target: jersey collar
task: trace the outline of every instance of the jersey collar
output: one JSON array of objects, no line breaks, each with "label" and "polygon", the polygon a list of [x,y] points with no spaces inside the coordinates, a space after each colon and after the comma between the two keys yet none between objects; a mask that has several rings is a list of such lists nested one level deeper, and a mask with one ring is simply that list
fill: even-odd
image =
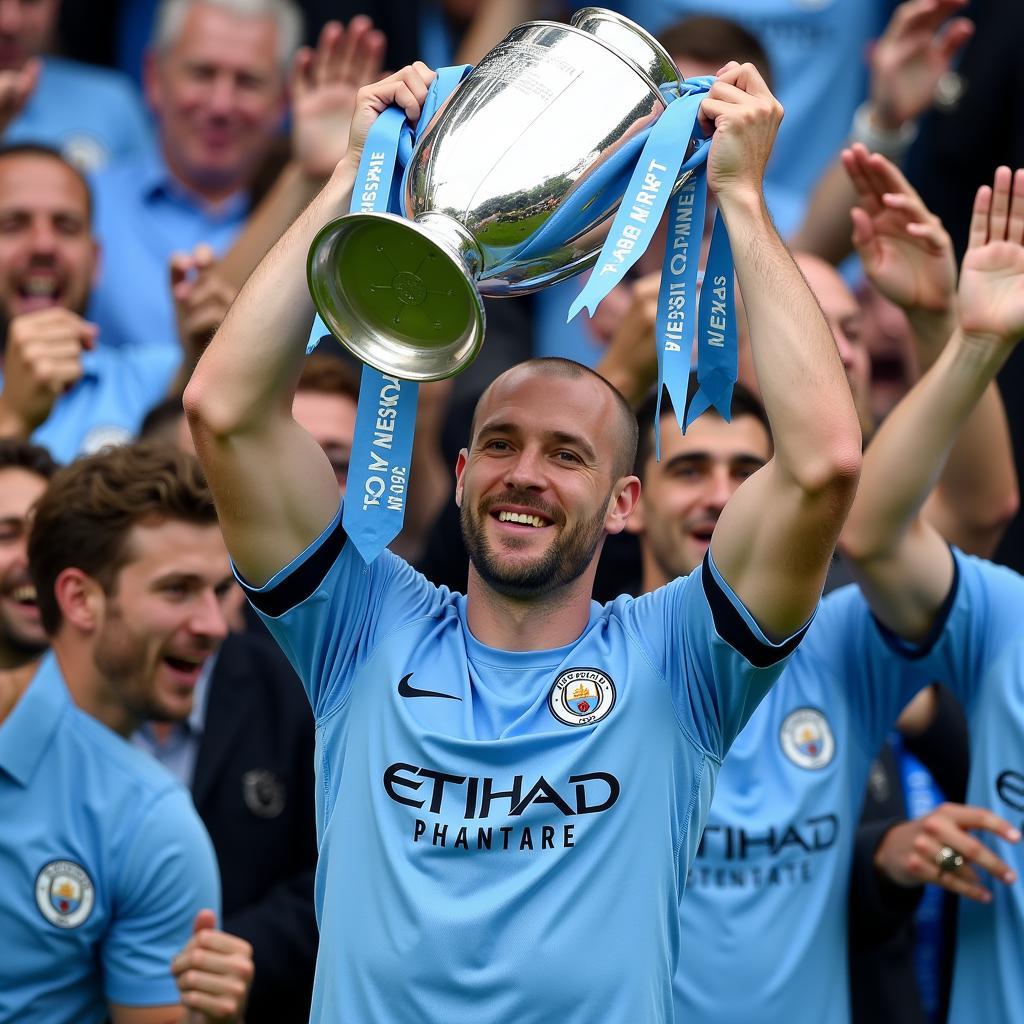
[{"label": "jersey collar", "polygon": [[70,703],[70,698],[60,673],[56,659],[51,652],[44,656],[38,670],[24,693],[6,720],[0,727],[0,769],[8,774],[23,787],[28,785],[47,748],[60,720]]}]

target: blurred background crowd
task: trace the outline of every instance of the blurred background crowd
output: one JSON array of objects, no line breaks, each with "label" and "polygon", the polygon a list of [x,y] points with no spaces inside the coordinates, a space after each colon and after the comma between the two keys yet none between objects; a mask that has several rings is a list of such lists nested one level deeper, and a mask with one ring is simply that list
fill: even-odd
[{"label": "blurred background crowd", "polygon": [[[0,0],[0,438],[9,440],[0,469],[0,653],[7,668],[43,646],[21,525],[53,468],[18,442],[32,441],[60,463],[141,437],[192,448],[180,398],[192,369],[251,270],[325,181],[344,152],[358,88],[418,58],[432,67],[476,62],[517,23],[538,18],[564,20],[580,5],[534,0]],[[767,202],[833,328],[867,438],[941,348],[954,283],[917,268],[902,276],[899,232],[912,209],[937,263],[963,257],[974,191],[1001,165],[1024,166],[1024,4],[1005,0],[608,0],[605,4],[655,33],[686,76],[712,74],[729,60],[754,63],[784,106],[785,117],[766,179]],[[316,946],[312,896],[315,859],[312,723],[302,688],[234,589],[205,640],[211,652],[190,701],[134,731],[131,741],[164,763],[191,791],[221,867],[224,929],[252,943],[256,967],[250,1023],[306,1020]],[[434,582],[464,591],[467,561],[453,499],[452,469],[479,394],[500,371],[533,355],[563,355],[597,368],[639,406],[655,380],[654,317],[660,261],[647,256],[589,319],[564,320],[581,278],[524,299],[487,303],[487,341],[477,362],[455,380],[422,386],[407,525],[394,548]],[[855,1020],[943,1020],[952,920],[915,926],[916,902],[851,916]],[[323,445],[344,491],[355,419],[359,369],[338,345],[323,344],[306,363],[293,415]],[[1024,528],[1018,523],[1015,468],[1008,453],[999,478],[974,516],[976,550],[1024,572]],[[609,539],[598,575],[598,600],[640,589],[643,569],[638,538],[630,533]],[[866,822],[907,816],[897,749],[888,747],[872,768]],[[954,708],[942,719],[940,789],[947,799],[963,799],[967,740]],[[1018,472],[1024,447],[1024,356],[1017,352],[1000,374]],[[741,330],[741,381],[756,399],[758,389]],[[707,493],[705,519],[712,524],[727,494]],[[932,960],[913,955],[923,940],[931,944]]]}]

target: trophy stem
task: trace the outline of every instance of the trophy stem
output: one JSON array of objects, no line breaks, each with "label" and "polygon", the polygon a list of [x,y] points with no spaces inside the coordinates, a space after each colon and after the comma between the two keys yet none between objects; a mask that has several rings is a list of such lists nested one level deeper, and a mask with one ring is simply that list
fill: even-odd
[{"label": "trophy stem", "polygon": [[468,231],[447,215],[431,212],[411,221],[386,213],[349,214],[327,224],[312,242],[307,263],[307,275],[314,304],[331,333],[360,360],[387,374],[413,381],[433,381],[456,375],[476,357],[484,336],[484,309],[473,280],[483,266],[481,252]]}]

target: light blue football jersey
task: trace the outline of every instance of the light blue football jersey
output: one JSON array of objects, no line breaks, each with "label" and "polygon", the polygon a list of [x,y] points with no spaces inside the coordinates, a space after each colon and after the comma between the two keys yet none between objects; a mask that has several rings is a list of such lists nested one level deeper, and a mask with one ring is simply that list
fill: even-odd
[{"label": "light blue football jersey", "polygon": [[5,1024],[100,1024],[107,1019],[108,1003],[142,1006],[176,1005],[180,997],[169,964],[187,943],[196,911],[209,907],[219,914],[219,877],[213,847],[186,790],[153,760],[73,704],[54,656],[47,654],[31,684],[0,727],[0,914],[3,953],[0,957],[0,1023]]},{"label": "light blue football jersey", "polygon": [[849,1019],[847,952],[847,904],[853,846],[870,765],[898,714],[918,689],[934,680],[951,638],[949,614],[961,594],[955,584],[929,641],[911,651],[896,644],[878,627],[857,587],[847,586],[826,596],[802,643],[778,681],[735,742],[721,768],[712,806],[681,905],[681,953],[676,977],[677,1021],[740,1024],[759,1021],[793,1024],[845,1024]]},{"label": "light blue football jersey", "polygon": [[[961,593],[949,626],[956,642],[943,649],[947,657],[942,677],[963,703],[968,722],[971,756],[966,802],[989,808],[1024,831],[1024,578],[1007,568],[957,553]],[[978,835],[1018,874],[1018,881],[1009,886],[997,881],[988,881],[994,900],[988,905],[960,900],[955,965],[949,1024],[1014,1024],[1024,1018],[1024,880],[1024,847],[984,834]]]},{"label": "light blue football jersey", "polygon": [[321,933],[312,1021],[581,1024],[673,1021],[672,978],[679,942],[678,899],[705,820],[721,758],[778,673],[797,639],[771,645],[708,560],[700,570],[650,595],[594,606],[580,639],[557,649],[507,653],[478,643],[467,627],[465,597],[435,587],[389,551],[367,567],[344,538],[340,516],[301,557],[249,596],[301,676],[316,714],[317,813],[320,850],[315,895]]}]

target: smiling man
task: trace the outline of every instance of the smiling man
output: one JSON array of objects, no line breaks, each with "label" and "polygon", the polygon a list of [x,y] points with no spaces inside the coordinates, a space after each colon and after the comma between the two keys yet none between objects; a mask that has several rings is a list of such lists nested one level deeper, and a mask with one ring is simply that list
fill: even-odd
[{"label": "smiling man", "polygon": [[39,618],[34,584],[28,570],[26,547],[29,510],[42,494],[57,468],[45,449],[23,442],[0,441],[0,672],[17,670],[39,658],[49,644]]},{"label": "smiling man", "polygon": [[83,176],[54,150],[29,144],[0,149],[0,318],[4,333],[0,398],[0,436],[26,439],[30,435],[62,462],[106,444],[127,440],[138,427],[146,411],[165,394],[181,353],[147,345],[133,351],[119,351],[96,345],[100,331],[84,317],[99,259],[99,248],[92,231],[92,205],[89,187]]},{"label": "smiling man", "polygon": [[145,92],[157,123],[157,143],[144,158],[109,167],[95,177],[98,234],[107,254],[91,312],[103,328],[105,344],[132,347],[152,342],[173,348],[176,344],[174,309],[166,278],[168,261],[176,250],[190,252],[200,243],[208,243],[219,255],[229,248],[248,216],[250,183],[282,125],[286,108],[285,84],[288,65],[302,35],[301,14],[290,0],[162,0],[156,13],[153,39],[145,64]]},{"label": "smiling man", "polygon": [[253,273],[205,354],[185,394],[185,405],[232,555],[250,598],[300,673],[317,718],[319,863],[316,896],[321,935],[312,1020],[475,1021],[655,1022],[672,1020],[672,969],[679,946],[678,897],[701,834],[721,758],[798,643],[813,608],[859,472],[860,436],[845,377],[825,320],[766,214],[760,180],[782,112],[752,66],[728,65],[702,104],[714,132],[707,176],[728,224],[777,446],[775,456],[745,483],[724,513],[701,568],[644,598],[599,606],[590,600],[597,559],[607,536],[622,531],[640,493],[633,473],[637,423],[622,397],[599,375],[567,360],[531,360],[498,377],[479,400],[468,444],[457,459],[457,496],[471,561],[467,596],[436,588],[390,552],[366,566],[345,536],[332,467],[314,438],[297,424],[291,407],[313,310],[304,278],[307,250],[320,227],[347,208],[366,133],[380,111],[395,102],[415,121],[434,73],[419,63],[359,92],[348,152],[325,188]]},{"label": "smiling man", "polygon": [[[186,790],[125,739],[144,718],[172,720],[187,716],[201,668],[227,631],[219,602],[231,583],[227,556],[198,467],[170,448],[123,448],[79,461],[57,474],[43,492],[38,450],[8,443],[0,451],[13,453],[0,473],[4,485],[1,553],[4,557],[3,640],[5,663],[0,679],[0,813],[5,825],[0,842],[0,896],[8,954],[0,971],[0,1018],[26,1024],[80,1024],[110,1019],[113,1024],[176,1024],[184,1019],[178,992],[190,1008],[215,995],[239,999],[252,972],[248,943],[212,930],[208,911],[219,906],[219,886],[213,850]],[[175,983],[171,961],[189,942],[195,926],[210,957]],[[25,527],[34,503],[28,545],[29,582],[25,574]],[[222,1009],[200,1019],[227,1021],[235,1015]]]}]

